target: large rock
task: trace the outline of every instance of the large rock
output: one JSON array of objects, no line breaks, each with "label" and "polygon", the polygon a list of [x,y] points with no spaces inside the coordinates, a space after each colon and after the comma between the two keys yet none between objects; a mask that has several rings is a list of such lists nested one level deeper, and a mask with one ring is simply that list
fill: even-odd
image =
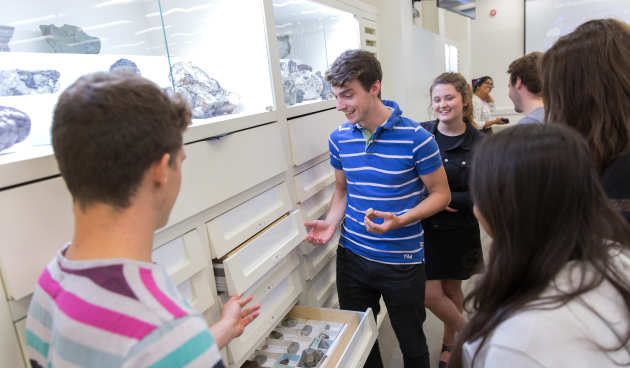
[{"label": "large rock", "polygon": [[41,31],[44,36],[51,36],[46,38],[47,43],[49,44],[55,53],[97,54],[100,52],[101,42],[99,38],[87,35],[80,27],[72,25],[64,24],[61,28],[52,24],[48,25],[39,25]]},{"label": "large rock", "polygon": [[321,72],[313,72],[311,66],[307,64],[298,64],[295,60],[288,59],[286,60],[281,60],[280,66],[283,84],[284,101],[288,106],[308,100],[313,100],[323,98],[329,94],[329,87],[322,77]]},{"label": "large rock", "polygon": [[30,71],[16,69],[10,70],[0,71],[0,96],[11,96],[54,93],[59,90],[59,81],[60,73],[55,70],[46,70]]},{"label": "large rock", "polygon": [[17,109],[10,107],[0,106],[0,152],[16,144],[25,140],[29,134],[31,129],[31,120],[27,114]]},{"label": "large rock", "polygon": [[191,107],[193,117],[199,119],[204,119],[220,115],[231,114],[238,107],[240,98],[237,95],[222,88],[216,79],[211,78],[205,71],[189,62],[180,62],[173,64],[172,69],[175,91],[188,101]]},{"label": "large rock", "polygon": [[119,72],[130,73],[138,75],[141,75],[141,73],[135,62],[125,58],[121,58],[111,65],[109,69],[110,72]]},{"label": "large rock", "polygon": [[10,51],[8,44],[13,35],[14,29],[14,27],[2,25],[0,25],[0,52],[6,52]]}]

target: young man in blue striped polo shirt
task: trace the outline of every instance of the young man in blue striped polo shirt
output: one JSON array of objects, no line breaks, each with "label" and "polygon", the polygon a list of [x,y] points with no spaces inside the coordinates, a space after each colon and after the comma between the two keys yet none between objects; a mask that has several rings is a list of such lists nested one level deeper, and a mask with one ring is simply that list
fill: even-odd
[{"label": "young man in blue striped polo shirt", "polygon": [[[403,355],[404,365],[408,368],[429,367],[429,355],[422,327],[425,317],[424,299],[425,276],[422,227],[420,221],[444,209],[450,201],[450,192],[438,147],[433,137],[416,122],[402,116],[402,112],[395,102],[380,99],[382,74],[380,64],[372,53],[361,50],[349,50],[339,56],[326,74],[337,100],[337,109],[345,113],[347,121],[329,135],[330,162],[335,169],[336,186],[326,218],[305,224],[311,228],[307,240],[315,244],[326,244],[330,239],[338,225],[342,224],[342,233],[337,253],[337,286],[341,309],[364,310],[371,307],[376,316],[379,311],[379,300],[382,294]],[[375,344],[365,365],[371,368],[383,367],[377,343]]]}]

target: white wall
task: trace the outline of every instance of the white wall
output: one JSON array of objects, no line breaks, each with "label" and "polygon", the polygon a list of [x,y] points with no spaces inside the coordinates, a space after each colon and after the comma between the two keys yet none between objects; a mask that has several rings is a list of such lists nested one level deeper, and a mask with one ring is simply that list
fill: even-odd
[{"label": "white wall", "polygon": [[[508,82],[507,67],[515,59],[523,55],[524,23],[524,0],[479,0],[477,4],[477,18],[471,22],[471,40],[472,56],[471,73],[473,78],[489,74],[493,79],[495,88],[492,93],[498,114],[507,113],[513,111],[513,105],[508,96],[507,86]],[[491,9],[496,9],[496,16],[490,16]]]}]

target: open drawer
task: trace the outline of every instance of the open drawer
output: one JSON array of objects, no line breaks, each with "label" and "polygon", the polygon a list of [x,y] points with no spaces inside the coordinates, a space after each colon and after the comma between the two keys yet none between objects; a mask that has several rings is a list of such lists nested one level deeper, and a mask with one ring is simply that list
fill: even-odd
[{"label": "open drawer", "polygon": [[212,257],[217,259],[222,257],[230,251],[260,231],[286,213],[290,211],[291,207],[291,202],[286,182],[282,183],[260,194],[206,223],[206,227],[210,241],[210,246],[212,250]]},{"label": "open drawer", "polygon": [[302,202],[329,185],[335,182],[335,177],[334,170],[327,159],[300,173],[295,176],[296,193],[297,193],[298,202]]},{"label": "open drawer", "polygon": [[300,211],[296,210],[277,221],[230,253],[222,260],[227,290],[230,295],[242,294],[263,276],[279,264],[306,236]]},{"label": "open drawer", "polygon": [[228,344],[228,350],[232,367],[239,367],[286,314],[297,301],[299,295],[303,289],[303,282],[298,269],[299,256],[293,251],[276,269],[258,282],[249,290],[244,293],[253,297],[251,305],[261,304],[259,317],[254,320],[245,330],[243,334]]},{"label": "open drawer", "polygon": [[336,285],[336,259],[332,258],[324,267],[313,279],[313,280],[306,283],[306,287],[300,298],[300,304],[315,307],[322,307],[326,301],[330,299],[333,293],[337,294]]},{"label": "open drawer", "polygon": [[[330,347],[321,347],[322,338],[316,335],[323,336],[318,332],[326,332],[316,327],[304,331],[313,331],[314,335],[313,343],[307,342],[311,337],[300,337],[300,350],[305,346],[317,346],[316,349],[324,349],[325,354],[316,367],[325,368],[339,367],[344,368],[354,368],[363,366],[376,339],[377,332],[373,314],[369,308],[363,312],[327,309],[302,306],[294,306],[287,315],[286,319],[293,319],[313,321],[318,321],[312,326],[325,326],[336,324],[340,327],[344,326],[338,333],[334,341],[328,341]],[[288,332],[288,338],[280,343],[288,347],[292,340],[293,333],[279,326],[278,331],[282,331],[279,335],[281,340],[283,333]],[[263,344],[268,344],[267,349],[274,344],[278,344],[278,340],[270,339]],[[292,360],[297,359],[300,355],[284,356]],[[308,336],[300,332],[299,336]],[[274,359],[279,359],[276,354]]]}]

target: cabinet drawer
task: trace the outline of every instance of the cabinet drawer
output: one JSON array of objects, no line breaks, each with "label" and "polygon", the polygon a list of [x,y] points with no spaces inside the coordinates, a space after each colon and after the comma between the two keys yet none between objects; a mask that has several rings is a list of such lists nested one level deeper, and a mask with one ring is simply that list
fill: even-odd
[{"label": "cabinet drawer", "polygon": [[334,170],[327,159],[306,170],[295,176],[296,190],[298,202],[302,202],[329,185],[335,182],[335,177]]},{"label": "cabinet drawer", "polygon": [[215,287],[214,286],[214,278],[210,266],[208,266],[188,279],[176,284],[177,289],[188,302],[192,308],[199,312],[203,312],[210,308],[216,307],[219,305]]},{"label": "cabinet drawer", "polygon": [[181,189],[170,216],[169,224],[174,224],[221,202],[281,173],[287,169],[287,161],[284,147],[282,129],[278,122],[237,132],[220,138],[189,144],[184,147],[187,157],[183,164]]},{"label": "cabinet drawer", "polygon": [[322,307],[327,300],[331,298],[331,294],[336,292],[336,261],[334,257],[307,285],[300,300],[302,304],[314,307]]},{"label": "cabinet drawer", "polygon": [[[24,362],[28,361],[27,353],[26,336],[26,318],[25,318],[15,323],[15,331],[17,334],[17,338],[19,342],[20,347],[22,352],[19,354],[23,356]],[[22,366],[22,358],[20,358],[20,365],[11,365],[15,367]],[[14,338],[16,334],[11,334],[11,337]],[[25,365],[29,367],[31,365]],[[8,367],[10,366],[5,366]]]},{"label": "cabinet drawer", "polygon": [[210,260],[207,247],[197,230],[193,230],[174,240],[155,248],[152,253],[152,258],[153,262],[164,266],[169,276],[176,285],[191,277],[210,264]]},{"label": "cabinet drawer", "polygon": [[11,314],[9,309],[9,305],[6,301],[3,288],[0,286],[0,367],[20,367],[24,366],[24,362],[22,358],[22,351],[19,345],[23,343],[18,341],[18,337],[16,333]]},{"label": "cabinet drawer", "polygon": [[73,237],[73,224],[72,199],[61,178],[55,178],[35,183],[0,191],[0,232],[2,239],[0,246],[0,265],[8,299],[20,299],[32,293],[39,276],[49,262],[55,257],[58,250]]},{"label": "cabinet drawer", "polygon": [[335,184],[333,183],[319,191],[299,205],[303,213],[304,217],[306,221],[311,221],[320,218],[326,214],[332,198],[333,193],[335,188]]},{"label": "cabinet drawer", "polygon": [[339,236],[339,229],[337,231],[331,240],[325,245],[313,245],[304,241],[301,246],[301,250],[308,249],[310,248],[311,252],[303,256],[303,265],[301,268],[306,280],[310,280],[314,278],[331,259],[335,257]]},{"label": "cabinet drawer", "polygon": [[220,258],[283,215],[291,210],[291,204],[287,184],[283,183],[268,190],[221,215],[207,223],[206,227],[210,241],[210,245],[213,258]]},{"label": "cabinet drawer", "polygon": [[[283,279],[261,299],[257,299],[263,294],[256,295],[251,304],[261,304],[259,316],[249,325],[241,336],[232,340],[228,346],[228,350],[231,360],[231,366],[236,367],[240,367],[243,363],[255,349],[271,331],[282,319],[296,302],[299,295],[303,289],[302,281],[298,270],[293,270],[288,276]],[[268,281],[273,282],[273,276],[271,276]]]},{"label": "cabinet drawer", "polygon": [[292,152],[293,164],[298,166],[327,152],[328,152],[328,139],[331,132],[339,126],[344,120],[343,114],[333,109],[324,111],[288,120]]},{"label": "cabinet drawer", "polygon": [[272,225],[267,229],[256,236],[234,251],[225,258],[223,263],[228,293],[232,295],[242,294],[264,275],[279,264],[306,236],[305,229],[302,222],[302,217],[298,209]]}]

